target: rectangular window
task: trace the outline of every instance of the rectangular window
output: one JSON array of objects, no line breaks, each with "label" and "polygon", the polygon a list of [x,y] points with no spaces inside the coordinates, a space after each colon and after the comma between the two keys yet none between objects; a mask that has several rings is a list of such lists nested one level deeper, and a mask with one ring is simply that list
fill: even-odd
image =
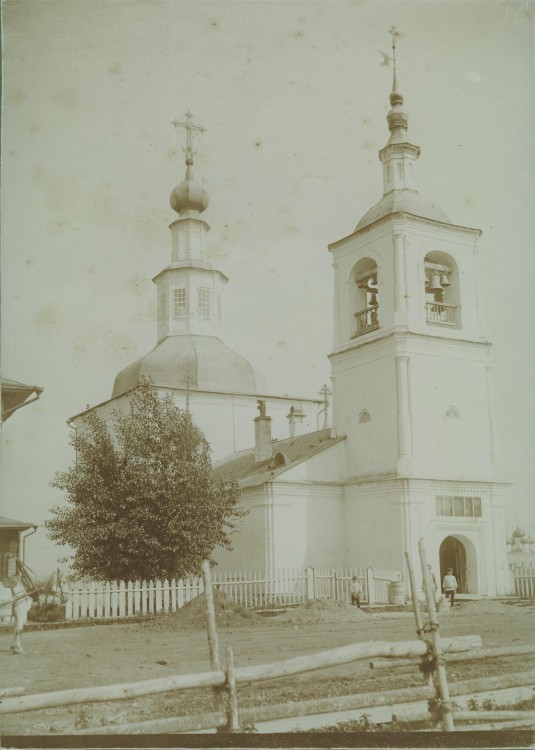
[{"label": "rectangular window", "polygon": [[202,317],[211,317],[211,290],[206,288],[198,288],[197,293],[197,308],[198,314]]},{"label": "rectangular window", "polygon": [[217,316],[219,321],[223,320],[222,319],[222,298],[221,294],[218,294],[217,299]]},{"label": "rectangular window", "polygon": [[451,496],[435,496],[436,515],[450,517],[460,517],[473,518],[482,516],[482,505],[481,498],[477,497]]},{"label": "rectangular window", "polygon": [[184,288],[173,289],[173,317],[176,318],[183,316],[187,314],[187,290]]}]

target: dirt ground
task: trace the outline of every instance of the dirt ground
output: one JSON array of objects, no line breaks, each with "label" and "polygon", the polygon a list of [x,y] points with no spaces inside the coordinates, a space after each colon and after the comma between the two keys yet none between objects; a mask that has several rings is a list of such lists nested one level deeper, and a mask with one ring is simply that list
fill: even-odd
[{"label": "dirt ground", "polygon": [[[65,629],[28,632],[23,635],[24,655],[14,656],[9,653],[10,637],[7,633],[0,634],[0,689],[23,686],[29,694],[72,688],[121,683],[210,670],[203,601],[199,598],[174,614],[161,615],[141,623],[96,625]],[[414,620],[411,612],[364,612],[344,604],[322,601],[310,603],[280,616],[267,618],[239,607],[219,596],[216,605],[220,651],[224,655],[226,644],[233,646],[236,667],[269,662],[357,642],[414,640],[415,636]],[[92,704],[0,716],[0,729],[3,734],[34,734],[71,733],[78,729],[214,710],[211,690],[169,693],[112,703]],[[239,702],[242,707],[296,700],[422,685],[422,677],[416,670],[371,671],[366,661],[244,687],[239,690]],[[476,634],[481,636],[484,648],[535,643],[534,607],[481,601],[462,604],[441,616],[440,633],[445,636]],[[450,681],[535,668],[535,659],[524,656],[447,665]]]}]

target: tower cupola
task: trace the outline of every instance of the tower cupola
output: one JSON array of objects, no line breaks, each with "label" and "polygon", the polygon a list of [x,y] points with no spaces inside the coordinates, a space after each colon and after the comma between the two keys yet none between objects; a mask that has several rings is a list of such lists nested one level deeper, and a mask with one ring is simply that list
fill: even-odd
[{"label": "tower cupola", "polygon": [[387,115],[387,119],[390,136],[386,146],[378,153],[383,166],[384,195],[393,190],[401,190],[406,189],[415,190],[415,163],[421,153],[419,147],[409,143],[407,136],[408,124],[408,115],[403,109],[404,100],[402,95],[398,90],[396,70],[396,39],[399,35],[393,26],[390,31],[392,38],[393,84],[389,99],[390,99],[391,108]]}]

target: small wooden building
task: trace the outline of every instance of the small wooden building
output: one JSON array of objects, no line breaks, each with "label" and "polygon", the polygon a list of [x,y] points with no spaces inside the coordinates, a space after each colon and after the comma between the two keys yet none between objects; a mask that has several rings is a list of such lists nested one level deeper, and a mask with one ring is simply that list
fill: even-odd
[{"label": "small wooden building", "polygon": [[19,521],[0,516],[0,577],[13,576],[16,572],[16,558],[23,559],[23,552],[22,548],[23,540],[22,533],[30,529],[37,530],[37,525],[33,523]]}]

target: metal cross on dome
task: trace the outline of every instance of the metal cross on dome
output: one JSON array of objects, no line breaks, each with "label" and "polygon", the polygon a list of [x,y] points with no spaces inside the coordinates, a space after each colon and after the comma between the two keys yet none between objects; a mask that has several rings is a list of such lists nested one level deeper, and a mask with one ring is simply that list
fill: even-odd
[{"label": "metal cross on dome", "polygon": [[397,90],[396,89],[396,40],[401,35],[397,31],[395,26],[392,26],[388,31],[392,38],[392,48],[393,54],[392,58],[393,66],[393,91]]},{"label": "metal cross on dome", "polygon": [[196,131],[202,133],[204,133],[206,129],[201,125],[192,124],[193,115],[189,110],[185,114],[186,121],[180,121],[176,118],[172,121],[172,125],[176,128],[184,128],[186,131],[186,146],[183,150],[187,157],[192,157],[196,152],[193,151],[193,132]]}]

